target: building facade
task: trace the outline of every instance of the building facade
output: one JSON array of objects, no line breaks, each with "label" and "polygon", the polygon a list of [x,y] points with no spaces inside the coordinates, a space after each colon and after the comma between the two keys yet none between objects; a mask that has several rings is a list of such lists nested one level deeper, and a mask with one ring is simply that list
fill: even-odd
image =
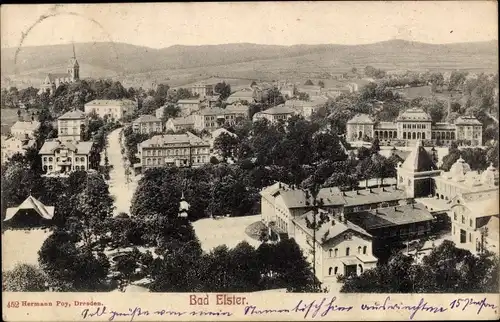
[{"label": "building facade", "polygon": [[185,130],[194,129],[194,125],[195,123],[194,118],[191,114],[190,116],[181,117],[173,118],[168,119],[168,120],[165,127],[166,131],[170,131],[177,132],[183,130]]},{"label": "building facade", "polygon": [[137,156],[141,162],[133,167],[146,170],[149,168],[165,166],[174,166],[181,167],[198,166],[210,162],[210,144],[189,132],[183,134],[177,134],[157,135],[145,141],[138,144],[138,151]]},{"label": "building facade", "polygon": [[195,112],[199,111],[202,107],[202,100],[200,99],[181,99],[183,100],[178,100],[177,104],[180,109],[180,114],[183,116],[187,116]]},{"label": "building facade", "polygon": [[418,140],[426,140],[441,143],[448,144],[453,141],[457,141],[466,145],[478,146],[482,145],[482,125],[478,120],[471,116],[465,116],[457,118],[453,124],[449,123],[437,123],[433,124],[430,116],[420,108],[412,108],[407,110],[398,117],[395,122],[377,122],[370,116],[366,114],[358,114],[347,122],[346,132],[348,141],[352,142],[360,140],[377,138],[384,143],[394,141],[402,141],[410,143],[414,143]]},{"label": "building facade", "polygon": [[488,251],[499,254],[499,210],[498,189],[491,189],[488,191],[466,193],[458,195],[451,201],[451,205],[449,213],[452,221],[452,239],[458,247],[469,250],[473,253],[478,254]]},{"label": "building facade", "polygon": [[220,127],[225,124],[234,125],[240,119],[248,119],[249,115],[249,106],[238,103],[234,104],[228,105],[224,109],[220,108],[210,108],[204,109],[193,115],[195,129],[200,130],[206,129],[212,131]]},{"label": "building facade", "polygon": [[34,139],[26,140],[21,140],[15,137],[9,137],[1,136],[1,163],[4,164],[8,160],[14,155],[18,153],[24,155],[27,149],[31,147],[35,147],[36,143]]},{"label": "building facade", "polygon": [[90,115],[94,113],[101,118],[105,118],[106,117],[113,120],[119,120],[128,115],[132,114],[137,108],[137,103],[131,100],[125,99],[119,99],[117,100],[94,100],[85,104],[85,114]]},{"label": "building facade", "polygon": [[84,131],[86,130],[88,123],[84,112],[79,110],[73,110],[75,111],[70,111],[64,114],[58,118],[58,139],[64,142],[77,142],[81,140]]},{"label": "building facade", "polygon": [[279,105],[254,114],[253,121],[257,121],[261,119],[266,119],[272,123],[283,121],[285,121],[294,115],[300,114],[295,108],[288,107],[283,104]]},{"label": "building facade", "polygon": [[81,141],[76,143],[70,142],[62,142],[59,140],[46,140],[39,152],[42,160],[42,170],[47,174],[66,174],[75,171],[85,171],[89,169],[89,158],[93,144],[91,141]]},{"label": "building facade", "polygon": [[151,115],[142,115],[135,119],[132,123],[132,128],[133,132],[137,133],[148,134],[155,133],[159,133],[163,132],[163,127],[161,119]]},{"label": "building facade", "polygon": [[212,84],[208,84],[204,82],[200,82],[195,84],[191,87],[191,91],[193,95],[197,95],[201,98],[213,95],[214,91],[214,85]]}]

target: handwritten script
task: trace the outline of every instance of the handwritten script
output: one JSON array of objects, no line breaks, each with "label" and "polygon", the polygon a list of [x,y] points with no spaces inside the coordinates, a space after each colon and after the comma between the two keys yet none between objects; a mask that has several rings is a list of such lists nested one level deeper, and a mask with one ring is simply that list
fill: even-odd
[{"label": "handwritten script", "polygon": [[286,307],[261,307],[254,305],[246,305],[241,313],[240,308],[233,311],[199,309],[191,310],[179,310],[171,308],[147,309],[138,306],[121,311],[102,306],[91,309],[87,308],[81,311],[81,316],[85,321],[94,318],[103,317],[110,321],[118,320],[123,321],[133,321],[138,317],[152,318],[157,317],[164,317],[169,320],[184,316],[195,317],[214,317],[222,321],[226,316],[230,319],[236,316],[283,315],[283,319],[290,315],[299,314],[305,319],[319,319],[327,317],[334,318],[334,314],[347,312],[355,317],[357,312],[386,311],[408,312],[408,319],[414,319],[420,311],[437,315],[454,310],[473,310],[477,314],[489,310],[497,311],[497,305],[488,302],[486,297],[478,298],[455,298],[447,306],[437,305],[422,297],[412,303],[399,301],[396,296],[388,296],[382,301],[373,301],[351,305],[335,297],[325,297],[319,300],[300,300],[293,305]]}]

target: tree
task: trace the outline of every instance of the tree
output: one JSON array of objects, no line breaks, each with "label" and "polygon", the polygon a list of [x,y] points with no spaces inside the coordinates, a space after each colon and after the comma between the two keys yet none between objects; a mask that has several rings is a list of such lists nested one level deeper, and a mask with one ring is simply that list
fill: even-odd
[{"label": "tree", "polygon": [[231,88],[230,84],[226,84],[224,81],[221,83],[217,83],[214,88],[214,92],[220,95],[220,99],[223,100],[224,100],[231,95]]},{"label": "tree", "polygon": [[174,118],[178,117],[181,111],[179,106],[170,103],[165,106],[164,106],[162,118],[162,122],[167,122],[170,118]]},{"label": "tree", "polygon": [[314,85],[314,84],[310,79],[308,80],[303,84],[307,86],[310,85],[308,86],[313,85]]},{"label": "tree", "polygon": [[57,291],[96,291],[105,289],[105,282],[109,268],[109,262],[106,256],[102,253],[94,254],[77,246],[75,237],[63,231],[56,231],[45,240],[39,252],[39,262],[40,266],[49,279],[49,285]]},{"label": "tree", "polygon": [[466,163],[470,166],[471,170],[484,170],[488,167],[488,162],[487,151],[480,148],[465,148],[459,151],[458,148],[451,148],[450,146],[449,152],[445,157],[444,155],[442,162],[441,169],[445,171],[449,171],[453,164],[461,157],[463,158]]},{"label": "tree", "polygon": [[33,265],[25,264],[18,264],[11,270],[3,272],[3,290],[9,292],[43,292],[47,290],[46,283],[47,281],[45,276],[41,270],[37,267]]},{"label": "tree", "polygon": [[448,88],[449,91],[456,91],[462,89],[462,88],[465,83],[468,72],[458,71],[452,71],[450,77]]},{"label": "tree", "polygon": [[226,133],[222,133],[215,139],[214,144],[214,149],[218,151],[224,160],[225,162],[229,157],[233,157],[234,153],[235,150],[239,142],[237,138],[233,135]]},{"label": "tree", "polygon": [[318,87],[319,86],[322,88],[326,87],[325,86],[324,80],[323,82],[321,79],[318,83]]},{"label": "tree", "polygon": [[428,256],[424,256],[421,263],[415,263],[414,258],[399,253],[390,258],[387,264],[380,265],[373,269],[367,270],[360,275],[345,280],[340,292],[356,293],[360,292],[369,293],[483,293],[494,292],[498,290],[498,256],[486,255],[475,256],[468,251],[457,247],[450,241],[445,241],[440,245],[434,248]]},{"label": "tree", "polygon": [[374,138],[372,142],[372,144],[370,150],[371,154],[375,154],[379,152],[380,150],[380,143],[378,138]]},{"label": "tree", "polygon": [[305,101],[309,101],[310,99],[310,97],[308,93],[302,92],[297,92],[297,96],[299,100]]}]

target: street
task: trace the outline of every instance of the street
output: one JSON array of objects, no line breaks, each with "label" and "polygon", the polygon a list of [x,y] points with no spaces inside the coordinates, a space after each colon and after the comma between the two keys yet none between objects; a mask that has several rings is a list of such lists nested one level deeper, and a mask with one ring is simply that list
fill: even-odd
[{"label": "street", "polygon": [[128,181],[125,171],[125,166],[122,154],[121,155],[120,132],[124,129],[120,128],[111,132],[108,136],[108,145],[107,149],[109,165],[111,165],[109,185],[109,190],[114,199],[114,204],[115,208],[114,213],[114,217],[121,212],[129,213],[133,194],[137,186],[138,178],[132,175],[129,176]]}]

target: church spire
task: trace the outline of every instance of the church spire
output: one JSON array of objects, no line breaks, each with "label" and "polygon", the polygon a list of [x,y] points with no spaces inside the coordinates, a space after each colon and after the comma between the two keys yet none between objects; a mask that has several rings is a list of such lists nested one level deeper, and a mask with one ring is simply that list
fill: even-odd
[{"label": "church spire", "polygon": [[75,61],[76,59],[76,55],[74,43],[73,41],[72,45],[73,53],[73,57],[72,57]]}]

